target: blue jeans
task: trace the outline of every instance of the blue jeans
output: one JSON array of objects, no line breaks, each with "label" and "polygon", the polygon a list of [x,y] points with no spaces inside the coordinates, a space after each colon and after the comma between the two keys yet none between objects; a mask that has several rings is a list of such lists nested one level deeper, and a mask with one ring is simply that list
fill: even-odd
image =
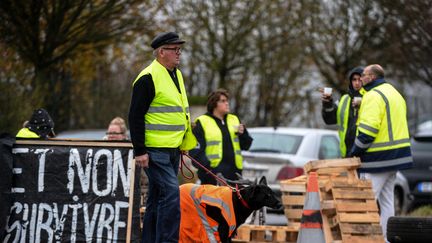
[{"label": "blue jeans", "polygon": [[143,221],[143,230],[142,243],[167,242],[178,242],[179,238],[180,216],[180,201],[179,186],[177,177],[180,157],[180,151],[176,148],[148,148],[149,160],[149,167],[145,169],[149,181],[148,188],[148,196],[146,204],[146,209]]}]

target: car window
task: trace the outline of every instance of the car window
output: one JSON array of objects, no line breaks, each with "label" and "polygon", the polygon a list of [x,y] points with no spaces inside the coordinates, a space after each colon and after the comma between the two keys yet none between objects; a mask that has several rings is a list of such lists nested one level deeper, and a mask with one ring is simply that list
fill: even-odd
[{"label": "car window", "polygon": [[249,151],[254,152],[270,152],[279,153],[296,154],[299,147],[304,136],[294,135],[283,134],[269,133],[257,133],[249,132],[253,139],[253,142]]},{"label": "car window", "polygon": [[326,159],[341,158],[340,154],[339,141],[337,137],[332,135],[323,135],[321,139],[319,153],[319,159]]}]

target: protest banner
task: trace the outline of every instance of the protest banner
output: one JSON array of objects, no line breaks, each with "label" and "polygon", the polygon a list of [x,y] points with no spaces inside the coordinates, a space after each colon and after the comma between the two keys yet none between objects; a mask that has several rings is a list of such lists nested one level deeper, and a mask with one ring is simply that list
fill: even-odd
[{"label": "protest banner", "polygon": [[116,142],[57,141],[53,140],[17,140],[12,149],[13,166],[10,193],[11,202],[9,215],[1,215],[1,218],[6,218],[6,225],[3,230],[3,242],[138,242],[140,238],[139,215],[139,208],[140,196],[139,183],[133,183],[140,178],[135,171],[132,147],[130,143]]}]

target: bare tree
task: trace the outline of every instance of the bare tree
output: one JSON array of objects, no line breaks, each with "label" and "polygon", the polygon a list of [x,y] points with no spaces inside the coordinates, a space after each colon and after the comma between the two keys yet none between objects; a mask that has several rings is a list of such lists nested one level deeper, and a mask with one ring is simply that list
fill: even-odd
[{"label": "bare tree", "polygon": [[264,4],[258,0],[243,1],[231,0],[219,0],[215,1],[203,0],[196,1],[189,0],[179,1],[176,5],[168,4],[167,6],[176,6],[174,8],[166,10],[173,15],[180,31],[184,33],[186,39],[191,41],[186,47],[189,51],[188,55],[191,83],[194,87],[198,87],[193,93],[207,94],[212,90],[219,87],[229,88],[231,91],[241,87],[241,83],[245,81],[249,67],[255,53],[251,50],[253,33],[257,26],[261,24],[261,14],[264,10]]},{"label": "bare tree", "polygon": [[384,36],[384,30],[382,26],[384,19],[382,14],[377,7],[375,2],[364,0],[337,0],[335,1],[311,1],[306,7],[303,12],[305,21],[305,32],[307,35],[306,41],[308,50],[325,81],[340,92],[345,92],[347,88],[346,75],[351,69],[362,64],[366,64],[370,60],[378,59],[374,56],[379,53],[372,51],[382,47]]},{"label": "bare tree", "polygon": [[409,78],[410,82],[416,81],[420,81],[432,87],[432,21],[431,17],[432,13],[432,1],[428,0],[419,0],[406,2],[402,1],[394,1],[385,0],[379,1],[381,9],[387,18],[385,23],[387,44],[393,48],[390,53],[393,57],[388,59],[394,66],[394,70],[400,70],[397,74],[402,75],[406,78]]},{"label": "bare tree", "polygon": [[29,1],[23,0],[2,0],[0,6],[0,41],[15,50],[24,62],[32,64],[34,74],[29,92],[32,98],[31,103],[35,106],[43,106],[51,113],[60,129],[68,126],[70,98],[72,87],[74,80],[64,61],[76,58],[87,48],[96,48],[101,49],[115,40],[119,41],[130,37],[134,30],[145,28],[145,21],[139,9],[145,10],[146,2],[135,0],[104,0],[100,1],[92,0],[69,0],[55,1],[33,0]]}]

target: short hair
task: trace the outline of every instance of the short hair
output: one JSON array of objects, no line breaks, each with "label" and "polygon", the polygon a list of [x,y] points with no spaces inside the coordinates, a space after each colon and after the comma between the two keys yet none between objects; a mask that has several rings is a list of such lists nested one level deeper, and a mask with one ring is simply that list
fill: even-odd
[{"label": "short hair", "polygon": [[217,103],[222,95],[228,98],[229,100],[229,94],[227,90],[223,89],[218,89],[214,91],[213,91],[208,95],[207,104],[207,111],[210,113],[212,113],[215,108],[217,107]]},{"label": "short hair", "polygon": [[125,133],[127,133],[127,129],[126,124],[124,119],[120,117],[115,117],[110,123],[109,125],[118,125],[120,127],[121,131],[124,135],[128,135]]},{"label": "short hair", "polygon": [[159,49],[160,51],[161,47],[157,47],[159,48],[154,49],[152,53],[154,57],[158,57]]},{"label": "short hair", "polygon": [[376,78],[384,78],[385,75],[384,70],[379,64],[372,64],[374,65],[370,65],[370,71],[374,76],[375,74]]}]

